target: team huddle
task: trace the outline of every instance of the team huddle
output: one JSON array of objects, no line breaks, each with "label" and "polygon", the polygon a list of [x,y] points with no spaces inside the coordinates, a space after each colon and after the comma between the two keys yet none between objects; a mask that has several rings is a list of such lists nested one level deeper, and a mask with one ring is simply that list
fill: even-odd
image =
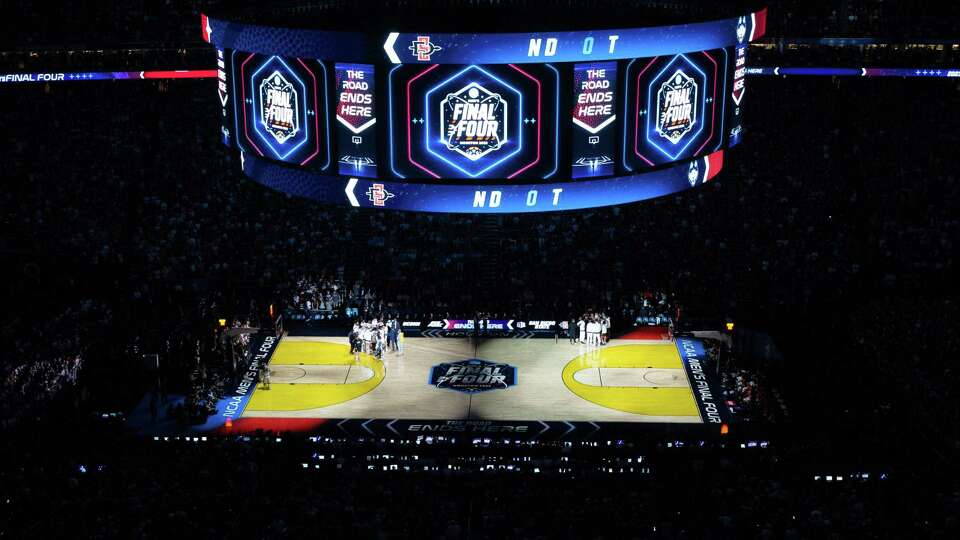
[{"label": "team huddle", "polygon": [[372,355],[381,360],[384,350],[390,350],[402,354],[403,350],[404,335],[398,320],[394,317],[383,322],[375,318],[369,321],[357,321],[353,326],[349,336],[351,354],[363,353]]},{"label": "team huddle", "polygon": [[610,317],[603,313],[588,313],[576,320],[572,319],[567,322],[567,331],[570,344],[578,343],[585,344],[592,346],[600,346],[608,343],[608,335],[611,322]]}]

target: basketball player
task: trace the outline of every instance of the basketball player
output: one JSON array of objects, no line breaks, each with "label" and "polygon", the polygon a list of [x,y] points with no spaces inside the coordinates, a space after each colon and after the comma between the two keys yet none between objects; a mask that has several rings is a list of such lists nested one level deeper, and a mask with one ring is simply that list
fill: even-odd
[{"label": "basketball player", "polygon": [[588,345],[592,347],[597,346],[599,339],[599,325],[596,320],[596,316],[594,314],[586,325],[586,330],[588,338]]}]

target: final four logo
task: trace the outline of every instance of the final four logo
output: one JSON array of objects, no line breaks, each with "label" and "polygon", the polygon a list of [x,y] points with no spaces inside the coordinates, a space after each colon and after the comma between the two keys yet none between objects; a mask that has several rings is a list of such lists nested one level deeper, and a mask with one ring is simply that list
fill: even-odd
[{"label": "final four logo", "polygon": [[662,84],[657,94],[656,107],[657,114],[656,121],[656,131],[675,145],[688,133],[693,129],[697,120],[696,116],[698,87],[697,83],[682,70],[678,70],[669,79]]},{"label": "final four logo", "polygon": [[516,384],[516,367],[502,363],[496,363],[478,359],[471,359],[461,361],[436,365],[431,370],[429,380],[430,384],[438,388],[445,388],[467,393],[475,393],[498,389],[505,389]]},{"label": "final four logo", "polygon": [[259,91],[260,97],[260,120],[264,127],[281,145],[299,132],[298,96],[293,86],[279,71],[275,72],[261,82]]},{"label": "final four logo", "polygon": [[472,83],[458,91],[447,95],[441,103],[441,139],[448,149],[455,151],[474,162],[493,151],[500,149],[507,139],[507,103],[499,94],[491,92],[476,83]]}]

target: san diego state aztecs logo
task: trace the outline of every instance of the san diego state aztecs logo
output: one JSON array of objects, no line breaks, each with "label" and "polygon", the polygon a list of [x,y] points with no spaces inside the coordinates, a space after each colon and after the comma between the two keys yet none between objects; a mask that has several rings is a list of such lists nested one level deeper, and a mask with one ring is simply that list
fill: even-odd
[{"label": "san diego state aztecs logo", "polygon": [[675,145],[688,133],[692,130],[696,123],[696,118],[698,86],[694,79],[681,70],[677,70],[673,76],[662,84],[657,94],[657,114],[656,131]]},{"label": "san diego state aztecs logo", "polygon": [[516,384],[516,367],[507,364],[490,362],[478,359],[470,359],[451,363],[443,363],[432,367],[429,380],[430,384],[438,388],[444,388],[469,393],[474,393],[507,388]]},{"label": "san diego state aztecs logo", "polygon": [[278,70],[262,81],[259,88],[260,100],[260,119],[265,129],[281,144],[297,134],[299,130],[298,96],[293,86]]},{"label": "san diego state aztecs logo", "polygon": [[473,161],[477,160],[501,147],[507,139],[507,104],[500,94],[491,92],[476,83],[472,83],[456,92],[448,94],[441,103],[441,138],[446,147]]}]

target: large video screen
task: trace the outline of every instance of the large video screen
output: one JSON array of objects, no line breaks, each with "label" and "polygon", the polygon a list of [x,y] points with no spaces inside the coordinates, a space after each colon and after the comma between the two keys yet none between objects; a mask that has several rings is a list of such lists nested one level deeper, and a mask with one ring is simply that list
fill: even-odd
[{"label": "large video screen", "polygon": [[556,174],[558,167],[558,107],[559,71],[550,64],[466,66],[433,64],[428,66],[406,65],[391,69],[388,79],[390,125],[388,129],[391,170],[396,177],[425,179],[548,178]]},{"label": "large video screen", "polygon": [[321,170],[330,170],[332,158],[329,115],[330,108],[328,67],[322,61],[235,52],[230,53],[230,68],[226,78],[232,82],[233,98],[233,139],[240,151],[273,160]]},{"label": "large video screen", "polygon": [[[730,17],[657,26],[590,27],[557,31],[529,28],[526,20],[496,17],[496,25],[474,24],[459,31],[413,31],[405,26],[421,22],[413,12],[386,17],[390,32],[357,25],[347,13],[326,11],[314,23],[306,24],[300,7],[287,25],[277,27],[269,9],[261,22],[232,13],[201,17],[202,38],[217,48],[217,92],[221,106],[221,138],[226,145],[240,150],[239,166],[246,176],[271,189],[319,201],[356,207],[425,212],[502,213],[563,211],[636,202],[683,191],[711,181],[723,170],[725,151],[742,141],[748,45],[766,33],[766,10],[730,13]],[[507,12],[498,6],[488,14]]]},{"label": "large video screen", "polygon": [[412,182],[466,184],[490,180],[503,183],[574,182],[641,173],[711,154],[737,142],[739,135],[739,100],[744,91],[735,58],[741,51],[731,48],[627,60],[552,64],[402,64],[390,67],[223,51],[219,61],[223,140],[250,156],[292,165],[334,176]]},{"label": "large video screen", "polygon": [[336,104],[335,108],[337,143],[337,160],[339,175],[376,178],[378,169],[376,122],[376,94],[375,67],[370,64],[336,63],[335,68],[336,73],[335,98]]},{"label": "large video screen", "polygon": [[628,171],[640,170],[685,159],[718,150],[724,145],[727,75],[729,70],[730,56],[726,49],[630,60],[624,71],[624,132],[622,152],[622,165]]}]

